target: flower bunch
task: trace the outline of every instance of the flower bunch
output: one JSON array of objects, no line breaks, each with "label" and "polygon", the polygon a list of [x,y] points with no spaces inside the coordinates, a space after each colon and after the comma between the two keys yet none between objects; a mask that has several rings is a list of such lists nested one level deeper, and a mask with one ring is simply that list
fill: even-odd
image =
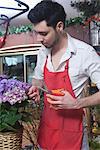
[{"label": "flower bunch", "polygon": [[73,1],[75,2],[71,1],[71,6],[81,12],[83,12],[83,16],[87,17],[86,18],[86,19],[92,17],[90,16],[95,16],[95,15],[100,13],[100,0],[90,0],[92,1],[88,0],[84,0],[86,1],[77,1],[79,2],[75,1]]},{"label": "flower bunch", "polygon": [[0,131],[9,131],[17,129],[20,125],[20,122],[23,121],[27,121],[27,115],[29,115],[29,113],[27,113],[25,109],[26,109],[29,104],[28,96],[27,95],[28,89],[32,86],[27,83],[22,82],[14,79],[10,79],[5,75],[1,75],[0,78]]},{"label": "flower bunch", "polygon": [[21,101],[23,101],[28,98],[26,94],[26,92],[30,86],[29,84],[13,79],[8,79],[7,76],[3,75],[5,76],[0,76],[0,103],[4,102],[8,102],[12,105],[13,105],[18,102],[21,103]]},{"label": "flower bunch", "polygon": [[80,17],[73,18],[71,21],[71,23],[76,24],[74,23],[79,23],[84,25],[86,26],[90,24],[88,23],[94,22],[99,28],[100,26],[100,0],[90,0],[92,1],[88,0],[84,0],[86,1],[77,1],[79,2],[75,1],[71,1],[71,8],[72,6],[75,10],[76,8],[79,13],[80,11]]}]

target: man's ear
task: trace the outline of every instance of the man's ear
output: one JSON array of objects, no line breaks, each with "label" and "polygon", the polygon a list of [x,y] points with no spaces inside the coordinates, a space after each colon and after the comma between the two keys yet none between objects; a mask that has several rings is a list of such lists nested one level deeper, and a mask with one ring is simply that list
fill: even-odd
[{"label": "man's ear", "polygon": [[64,25],[62,21],[59,21],[56,26],[56,31],[61,32],[63,31],[64,27]]}]

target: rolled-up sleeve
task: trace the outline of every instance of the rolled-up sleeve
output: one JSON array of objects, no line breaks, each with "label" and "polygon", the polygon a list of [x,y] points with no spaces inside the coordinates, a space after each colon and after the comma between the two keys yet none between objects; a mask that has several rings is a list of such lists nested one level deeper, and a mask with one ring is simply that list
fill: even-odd
[{"label": "rolled-up sleeve", "polygon": [[93,49],[91,49],[88,54],[87,56],[87,60],[85,60],[85,64],[84,65],[87,69],[86,70],[88,75],[93,83],[95,83],[99,90],[100,88],[100,56],[98,55],[97,54],[95,50]]}]

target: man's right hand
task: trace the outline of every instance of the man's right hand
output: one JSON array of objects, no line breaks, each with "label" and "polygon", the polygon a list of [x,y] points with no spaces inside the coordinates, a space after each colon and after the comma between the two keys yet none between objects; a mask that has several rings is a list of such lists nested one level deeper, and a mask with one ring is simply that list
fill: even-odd
[{"label": "man's right hand", "polygon": [[38,91],[37,87],[33,86],[32,85],[29,89],[28,93],[27,93],[30,99],[34,100],[35,102],[39,102],[40,100],[39,89]]}]

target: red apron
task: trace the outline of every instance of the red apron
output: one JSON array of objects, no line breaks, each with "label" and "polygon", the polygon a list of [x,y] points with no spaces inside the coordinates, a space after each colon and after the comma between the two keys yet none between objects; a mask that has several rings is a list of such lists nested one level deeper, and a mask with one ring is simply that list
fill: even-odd
[{"label": "red apron", "polygon": [[[59,110],[55,110],[52,108],[50,108],[50,104],[47,101],[46,94],[44,94],[44,109],[42,114],[42,118],[40,122],[40,124],[38,136],[38,144],[39,144],[41,148],[48,150],[79,150],[81,149],[83,133],[83,128],[82,124],[83,116],[83,109],[76,110],[70,109]],[[70,93],[74,98],[75,96],[75,95],[72,89],[72,87],[68,73],[68,61],[67,60],[65,70],[62,72],[49,72],[49,71],[46,67],[47,62],[46,64],[45,62],[44,71],[44,79],[47,86],[50,90],[54,89],[58,89],[62,88],[70,92]]]}]

